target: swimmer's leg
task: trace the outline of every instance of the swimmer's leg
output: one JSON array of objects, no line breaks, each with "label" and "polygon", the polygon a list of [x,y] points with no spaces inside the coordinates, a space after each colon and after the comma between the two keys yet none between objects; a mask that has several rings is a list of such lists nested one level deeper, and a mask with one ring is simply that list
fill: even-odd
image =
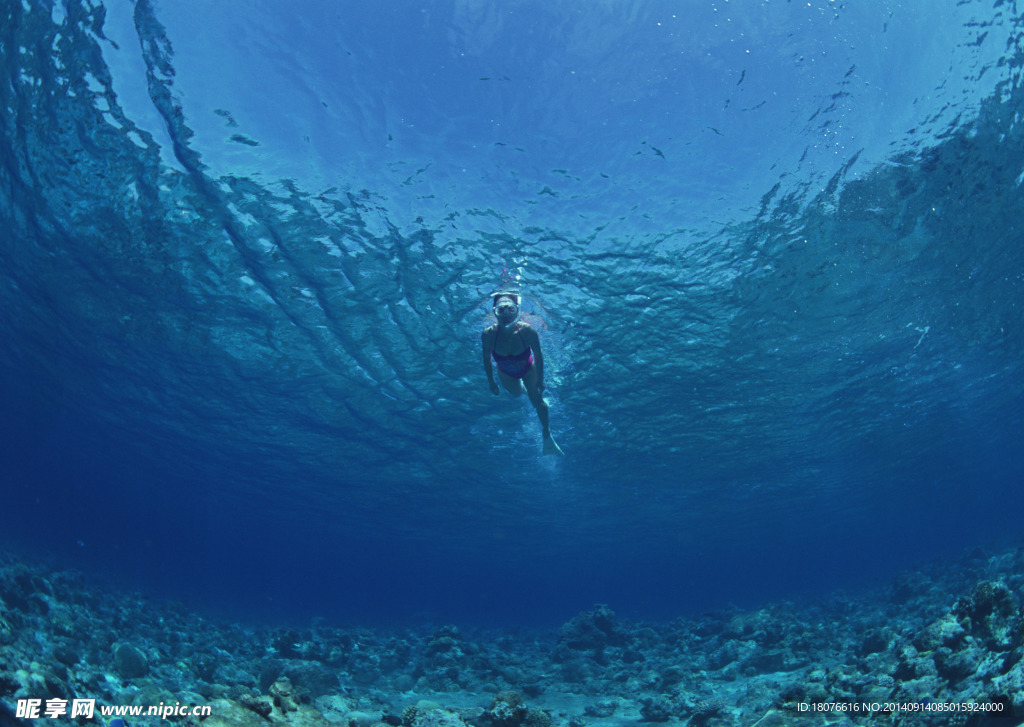
[{"label": "swimmer's leg", "polygon": [[527,372],[523,380],[528,397],[535,408],[542,427],[544,446],[544,454],[555,454],[560,455],[564,454],[552,438],[549,425],[549,408],[540,391],[538,385],[536,367],[531,367]]},{"label": "swimmer's leg", "polygon": [[516,397],[522,396],[523,390],[522,382],[520,379],[507,375],[498,368],[498,377],[505,389],[511,394]]}]

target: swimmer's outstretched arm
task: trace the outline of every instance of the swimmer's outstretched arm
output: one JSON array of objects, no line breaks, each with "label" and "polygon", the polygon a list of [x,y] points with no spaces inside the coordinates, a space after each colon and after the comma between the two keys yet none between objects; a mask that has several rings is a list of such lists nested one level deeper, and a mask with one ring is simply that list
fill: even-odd
[{"label": "swimmer's outstretched arm", "polygon": [[492,360],[490,354],[490,348],[491,338],[497,333],[489,328],[482,331],[482,352],[484,369],[488,380],[491,393],[495,395],[499,394],[500,390],[494,376]]}]

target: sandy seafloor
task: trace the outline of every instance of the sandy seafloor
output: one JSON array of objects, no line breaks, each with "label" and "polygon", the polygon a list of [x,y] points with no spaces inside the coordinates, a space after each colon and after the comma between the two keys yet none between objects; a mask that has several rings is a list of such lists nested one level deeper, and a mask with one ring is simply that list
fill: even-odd
[{"label": "sandy seafloor", "polygon": [[[353,727],[613,727],[648,723],[720,727],[858,724],[993,726],[1024,724],[1024,547],[997,552],[973,551],[957,559],[931,562],[868,592],[836,592],[815,601],[772,603],[756,610],[727,610],[661,622],[628,621],[601,603],[583,611],[555,630],[487,629],[440,623],[389,629],[333,625],[321,619],[305,626],[231,623],[203,615],[182,605],[91,586],[81,572],[49,569],[4,555],[0,567],[0,725],[71,723],[71,718],[18,719],[18,700],[93,699],[96,705],[208,705],[210,714],[202,719],[184,715],[168,719],[182,726],[339,725]],[[128,718],[129,725],[160,724],[158,716]],[[97,717],[78,724],[107,724]]]}]

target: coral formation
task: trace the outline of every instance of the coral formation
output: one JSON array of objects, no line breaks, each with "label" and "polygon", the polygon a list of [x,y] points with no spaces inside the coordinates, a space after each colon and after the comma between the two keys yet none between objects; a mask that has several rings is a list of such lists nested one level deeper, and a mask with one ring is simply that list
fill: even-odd
[{"label": "coral formation", "polygon": [[[632,623],[618,618],[608,606],[598,605],[571,618],[557,632],[489,631],[446,625],[425,629],[344,629],[319,621],[309,629],[254,627],[215,623],[176,605],[155,606],[139,596],[91,591],[78,574],[34,569],[8,558],[0,562],[0,722],[13,725],[16,700],[88,697],[104,704],[146,705],[183,703],[210,707],[202,727],[329,724],[351,727],[612,727],[624,723],[662,723],[701,727],[736,727],[825,724],[807,705],[893,705],[918,705],[915,711],[874,714],[890,725],[949,725],[950,715],[928,705],[982,705],[989,710],[961,714],[963,727],[987,727],[1024,722],[1024,630],[1020,599],[1024,582],[1024,549],[989,558],[975,552],[958,563],[905,574],[881,590],[856,597],[842,593],[815,603],[784,603],[676,619],[667,623]],[[865,716],[838,709],[829,714],[828,724],[862,724]],[[198,719],[178,717],[180,727],[198,727]]]}]

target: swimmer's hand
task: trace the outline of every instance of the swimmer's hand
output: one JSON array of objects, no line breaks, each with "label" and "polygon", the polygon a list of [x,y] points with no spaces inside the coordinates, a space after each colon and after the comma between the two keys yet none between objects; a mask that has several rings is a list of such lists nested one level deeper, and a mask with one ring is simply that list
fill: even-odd
[{"label": "swimmer's hand", "polygon": [[498,385],[493,379],[489,381],[490,392],[494,395],[500,395],[500,390]]}]

